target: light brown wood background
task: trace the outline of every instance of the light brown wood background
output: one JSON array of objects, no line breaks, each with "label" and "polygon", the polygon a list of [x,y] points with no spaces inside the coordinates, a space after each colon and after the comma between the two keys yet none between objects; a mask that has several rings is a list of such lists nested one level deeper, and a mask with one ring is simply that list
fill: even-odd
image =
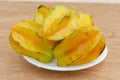
[{"label": "light brown wood background", "polygon": [[[106,37],[108,49],[109,51],[108,55],[105,60],[101,63],[91,68],[85,70],[69,72],[63,72],[51,71],[40,68],[38,68],[32,65],[27,62],[18,54],[12,49],[9,43],[9,39],[8,38],[10,30],[12,27],[12,25],[19,21],[24,20],[31,19],[32,21],[34,13],[36,12],[37,8],[40,4],[44,4],[41,2],[0,2],[0,80],[120,80],[120,4],[99,4],[79,3],[61,3],[67,7],[74,6],[76,7],[77,11],[83,11],[83,12],[92,14],[96,26],[100,28],[104,33]],[[45,3],[52,7],[53,6],[60,3]]]}]

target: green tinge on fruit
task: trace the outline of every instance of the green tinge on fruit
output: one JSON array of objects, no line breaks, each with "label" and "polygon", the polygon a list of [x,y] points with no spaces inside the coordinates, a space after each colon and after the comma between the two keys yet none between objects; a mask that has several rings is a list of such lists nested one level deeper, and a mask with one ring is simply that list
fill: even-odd
[{"label": "green tinge on fruit", "polygon": [[18,44],[19,42],[19,45],[23,47],[25,49],[29,51],[39,53],[40,52],[42,54],[46,55],[51,56],[51,51],[50,53],[51,49],[50,51],[46,46],[42,37],[40,37],[34,32],[28,29],[20,27],[14,27],[11,32],[12,37]]},{"label": "green tinge on fruit", "polygon": [[79,59],[83,59],[85,56],[89,54],[89,52],[93,50],[96,45],[97,45],[99,41],[101,36],[101,32],[99,30],[92,27],[87,28],[85,27],[83,28],[82,28],[71,35],[65,39],[57,46],[56,47],[54,50],[54,52],[53,52],[55,57],[57,58],[57,64],[60,66],[64,66],[69,65],[73,62],[79,58]]},{"label": "green tinge on fruit", "polygon": [[78,23],[78,29],[82,27],[90,27],[94,26],[94,23],[91,15],[90,14],[86,14],[80,13],[77,15]]},{"label": "green tinge on fruit", "polygon": [[21,27],[26,28],[33,31],[37,33],[39,30],[41,26],[39,25],[35,22],[31,20],[22,20],[24,21],[17,22],[13,27],[13,28],[18,26]]},{"label": "green tinge on fruit", "polygon": [[42,26],[44,18],[45,18],[47,13],[49,12],[50,8],[45,5],[41,5],[38,7],[38,11],[35,13],[34,17],[34,21],[40,25]]},{"label": "green tinge on fruit", "polygon": [[43,22],[43,31],[45,35],[47,35],[51,32],[51,28],[52,30],[53,28],[57,26],[55,25],[58,25],[64,17],[65,16],[69,13],[68,12],[67,8],[61,5],[58,5],[56,6],[50,10],[46,16],[46,17]]},{"label": "green tinge on fruit", "polygon": [[42,13],[38,12],[36,12],[34,17],[34,21],[40,25],[41,27],[42,25],[42,23],[44,18]]},{"label": "green tinge on fruit", "polygon": [[74,7],[67,9],[65,6],[61,5],[57,5],[51,9],[48,6],[44,5],[40,5],[38,8],[38,9],[34,16],[34,21],[30,20],[26,20],[16,23],[13,27],[9,36],[9,39],[10,43],[14,50],[20,54],[31,57],[40,61],[40,62],[47,63],[51,62],[55,56],[56,60],[57,58],[57,65],[59,66],[76,65],[80,64],[84,64],[88,62],[92,61],[98,57],[101,53],[103,50],[105,46],[105,39],[103,35],[100,30],[95,27],[94,26],[93,20],[91,15],[89,14],[79,13],[76,17],[76,11]]},{"label": "green tinge on fruit", "polygon": [[40,61],[40,62],[47,63],[51,62],[53,60],[53,56],[49,56],[39,53],[29,51],[20,46],[19,43],[14,41],[11,34],[10,33],[9,40],[11,45],[16,52],[23,55],[31,57]]},{"label": "green tinge on fruit", "polygon": [[[42,31],[42,27],[34,21],[30,20],[26,20],[18,22],[13,26],[13,28],[18,27],[20,27],[25,28],[29,30],[33,33],[37,35],[39,35],[39,37],[43,40],[45,44],[44,44],[47,48],[51,49],[55,46],[56,42],[55,41],[51,41],[44,39]],[[15,34],[18,35],[19,37],[16,38],[22,38],[20,37],[21,35],[18,34],[12,30],[12,33],[13,31],[15,36]],[[27,41],[26,39],[26,42],[29,42],[29,40]],[[22,39],[17,39],[20,40]],[[21,42],[22,42],[22,41],[21,40]],[[25,45],[26,45],[26,44],[25,43]]]},{"label": "green tinge on fruit", "polygon": [[74,32],[77,28],[77,17],[75,15],[76,11],[75,13],[75,7],[74,9],[73,7],[69,9],[69,15],[64,16],[64,18],[59,22],[60,23],[50,29],[50,32],[46,35],[47,39],[52,40],[56,40],[54,41],[59,40],[61,40],[65,38]]}]

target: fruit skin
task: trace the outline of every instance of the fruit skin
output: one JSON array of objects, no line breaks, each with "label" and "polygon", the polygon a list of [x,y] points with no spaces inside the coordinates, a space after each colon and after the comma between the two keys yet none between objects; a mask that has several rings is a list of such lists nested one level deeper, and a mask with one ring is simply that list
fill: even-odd
[{"label": "fruit skin", "polygon": [[99,42],[96,46],[86,57],[82,59],[78,59],[71,64],[72,65],[77,65],[84,64],[90,62],[94,60],[101,55],[101,54],[105,47],[105,43],[106,44],[104,35],[102,35]]},{"label": "fruit skin", "polygon": [[47,14],[50,9],[47,5],[41,5],[38,7],[38,11],[44,13],[42,14]]},{"label": "fruit skin", "polygon": [[80,59],[82,59],[91,52],[98,43],[100,39],[101,35],[101,32],[97,29],[93,27],[84,27],[80,29],[65,39],[57,46],[55,48],[53,52],[53,53],[55,57],[56,59],[57,57],[57,64],[60,66],[65,66],[69,65],[79,58]]},{"label": "fruit skin", "polygon": [[49,40],[44,36],[43,31],[41,26],[40,28],[37,34],[38,34],[38,36],[43,38],[44,41],[46,46],[50,49],[54,49],[54,47],[61,41],[57,41]]},{"label": "fruit skin", "polygon": [[54,27],[56,25],[63,19],[65,15],[67,15],[68,10],[67,9],[67,8],[61,5],[58,5],[56,6],[50,10],[46,16],[46,17],[43,22],[43,32],[46,34],[50,28]]},{"label": "fruit skin", "polygon": [[52,23],[48,29],[46,27],[45,29],[43,25],[43,30],[46,38],[50,40],[55,40],[55,41],[64,39],[65,38],[74,32],[77,28],[77,17],[75,15],[76,12],[74,7],[70,8],[67,12],[66,10],[67,15],[64,15],[60,20],[59,22],[59,19]]},{"label": "fruit skin", "polygon": [[46,39],[46,38],[43,33],[42,28],[40,28],[39,31],[38,36],[43,38],[44,41],[46,46],[50,49],[54,49],[54,47],[61,41],[55,41]]},{"label": "fruit skin", "polygon": [[47,46],[46,47],[50,48],[48,49],[53,49],[54,48],[57,43],[58,45],[58,42],[56,41],[48,40],[45,38],[44,38],[42,30],[42,26],[41,26],[34,21],[30,20],[22,20],[24,21],[17,22],[13,27],[13,28],[17,27],[21,27],[32,31],[34,32],[38,35],[39,35],[40,38],[43,39],[43,40],[45,44],[43,44]]},{"label": "fruit skin", "polygon": [[38,7],[38,11],[35,13],[34,17],[34,21],[40,25],[40,27],[38,31],[37,32],[40,37],[43,37],[45,44],[49,49],[53,49],[56,45],[57,43],[58,45],[58,41],[55,41],[46,39],[43,33],[43,26],[42,28],[43,24],[43,21],[47,14],[50,10],[51,9],[47,6],[45,5],[41,5]]},{"label": "fruit skin", "polygon": [[24,48],[33,52],[39,52],[39,51],[44,53],[45,50],[43,50],[47,48],[45,46],[42,38],[36,35],[37,34],[31,31],[31,30],[20,27],[14,27],[11,32],[12,36],[13,39],[17,42]]},{"label": "fruit skin", "polygon": [[[55,29],[57,24],[58,25],[64,17],[65,16],[69,15],[68,14],[68,9],[65,7],[61,5],[58,5],[56,6],[50,10],[46,16],[46,17],[43,22],[43,32],[46,37],[47,37],[48,34],[52,32],[51,31],[54,27]],[[51,39],[50,38],[50,40],[51,40]]]},{"label": "fruit skin", "polygon": [[45,55],[38,52],[39,53],[35,52],[32,52],[25,49],[18,44],[20,43],[15,42],[13,39],[11,34],[10,33],[9,40],[12,47],[17,53],[27,56],[31,57],[40,61],[40,62],[47,63],[51,62],[53,59],[53,57],[50,57]]},{"label": "fruit skin", "polygon": [[38,8],[38,10],[35,14],[34,17],[34,21],[40,25],[41,27],[43,22],[43,21],[50,9],[48,6],[44,5],[40,5]]},{"label": "fruit skin", "polygon": [[[43,38],[37,35],[38,34],[34,31],[35,30],[30,28],[33,26],[29,26],[28,28],[28,24],[26,28],[26,26],[23,21],[20,25],[19,23],[19,26],[17,25],[18,23],[14,25],[14,26],[11,31],[11,36],[15,42],[19,44],[19,46],[20,46],[24,49],[32,53],[31,54],[31,55],[28,56],[32,57],[32,55],[34,59],[33,53],[35,53],[39,54],[43,56],[43,58],[38,58],[41,62],[45,62],[46,63],[51,62],[54,57],[53,58],[52,50],[47,47],[45,42]],[[18,47],[16,51],[19,52],[20,52],[24,55],[26,55],[26,53],[19,51]],[[45,57],[46,55],[46,59],[49,59],[47,60],[45,60]]]},{"label": "fruit skin", "polygon": [[94,25],[94,23],[91,15],[89,14],[85,14],[81,12],[81,14],[80,12],[77,16],[78,21],[77,19],[78,23],[78,29],[82,27],[93,27]]},{"label": "fruit skin", "polygon": [[33,31],[37,33],[41,27],[41,26],[34,21],[30,20],[22,20],[24,21],[17,22],[13,27],[13,28],[16,27],[16,26],[25,28]]}]

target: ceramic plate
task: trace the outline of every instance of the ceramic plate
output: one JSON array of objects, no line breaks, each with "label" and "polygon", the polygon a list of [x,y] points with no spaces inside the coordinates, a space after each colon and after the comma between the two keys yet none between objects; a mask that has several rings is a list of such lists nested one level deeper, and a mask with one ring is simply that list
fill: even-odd
[{"label": "ceramic plate", "polygon": [[40,68],[48,69],[49,70],[62,71],[73,71],[80,70],[92,67],[93,66],[94,66],[104,60],[106,56],[108,51],[107,47],[105,47],[104,51],[102,53],[98,58],[93,61],[82,65],[72,66],[61,67],[56,65],[56,60],[52,60],[54,61],[48,64],[45,64],[38,61],[32,58],[25,56],[23,56],[25,60],[26,60],[30,63]]}]

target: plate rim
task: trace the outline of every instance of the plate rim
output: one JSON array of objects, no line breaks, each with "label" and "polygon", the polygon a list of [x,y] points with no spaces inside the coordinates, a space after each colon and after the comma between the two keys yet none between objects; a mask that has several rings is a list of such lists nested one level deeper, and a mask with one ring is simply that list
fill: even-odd
[{"label": "plate rim", "polygon": [[[23,58],[29,63],[40,68],[47,69],[48,70],[61,71],[73,71],[85,69],[92,67],[98,64],[103,61],[106,57],[108,53],[108,49],[106,45],[101,55],[96,59],[88,63],[81,65],[68,66],[64,67],[56,66],[58,67],[53,67],[48,64],[43,63],[38,61],[37,60],[30,57],[26,56],[23,55]],[[51,61],[51,63],[52,63],[52,62]],[[39,64],[38,65],[38,63],[39,63]]]}]

